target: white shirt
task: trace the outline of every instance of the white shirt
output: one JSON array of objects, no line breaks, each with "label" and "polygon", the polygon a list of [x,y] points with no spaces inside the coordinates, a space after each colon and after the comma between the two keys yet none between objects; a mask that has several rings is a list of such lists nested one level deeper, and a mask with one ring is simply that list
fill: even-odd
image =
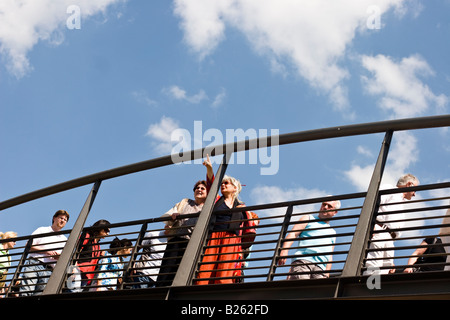
[{"label": "white shirt", "polygon": [[[444,226],[446,227],[441,227],[439,234],[441,238],[442,242],[447,246],[444,247],[447,254],[449,254],[450,252],[450,248],[448,245],[450,242],[450,237],[449,232],[450,234],[450,227],[448,226]],[[450,223],[450,209],[448,209],[446,213],[446,215],[443,219],[442,224],[445,225]],[[447,255],[447,259],[446,263],[450,263],[450,255]],[[445,268],[446,271],[450,270],[450,265],[446,265]]]},{"label": "white shirt", "polygon": [[[51,235],[42,237],[38,237],[34,238],[33,242],[33,246],[43,246],[44,250],[55,251],[61,254],[62,250],[66,243],[67,239],[65,235],[59,234],[57,235]],[[53,262],[53,267],[57,261],[52,257],[47,255],[47,253],[39,250],[38,252],[30,252],[30,256],[44,263],[49,263]],[[46,227],[41,227],[35,230],[32,234],[33,235],[43,234],[47,233],[54,232],[51,226]]]},{"label": "white shirt", "polygon": [[136,270],[141,273],[145,274],[155,281],[159,272],[159,267],[164,254],[164,250],[166,249],[166,240],[164,230],[159,232],[153,231],[146,233],[142,242],[142,246],[149,246],[143,248],[143,253],[140,260],[135,263],[135,268],[140,268]]},{"label": "white shirt", "polygon": [[[382,195],[380,201],[380,205],[377,218],[377,221],[393,231],[396,229],[403,228],[405,224],[404,220],[405,218],[404,213],[389,214],[389,212],[400,211],[404,209],[403,203],[405,200],[403,197],[403,193],[397,193],[391,194]],[[388,185],[384,185],[380,187],[380,190],[394,189],[395,187]],[[397,239],[400,235],[400,231],[395,231]],[[401,220],[403,221],[398,221],[392,222],[395,220]],[[387,214],[381,214],[385,212]]]}]

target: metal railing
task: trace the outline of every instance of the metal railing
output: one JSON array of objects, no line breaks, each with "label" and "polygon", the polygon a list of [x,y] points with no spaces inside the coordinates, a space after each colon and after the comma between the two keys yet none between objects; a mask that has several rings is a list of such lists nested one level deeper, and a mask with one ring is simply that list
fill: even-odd
[{"label": "metal railing", "polygon": [[[358,193],[331,197],[318,198],[246,207],[258,214],[259,224],[257,230],[257,235],[251,247],[246,252],[240,252],[242,259],[228,261],[240,265],[236,269],[242,273],[231,277],[234,283],[267,282],[283,281],[287,279],[292,262],[296,258],[295,251],[301,247],[293,245],[287,258],[292,261],[282,266],[277,265],[280,250],[286,235],[303,215],[317,216],[318,211],[311,208],[320,206],[323,201],[340,200],[343,205],[336,216],[331,219],[330,225],[336,232],[336,243],[333,251],[321,253],[333,255],[332,268],[328,271],[323,270],[332,278],[341,277],[345,266],[364,198],[366,193]],[[101,251],[106,253],[94,266],[92,281],[88,283],[81,283],[86,273],[74,267],[80,262],[87,262],[78,258],[81,239],[67,269],[61,289],[58,293],[67,294],[71,293],[116,290],[137,290],[143,288],[170,287],[171,281],[164,280],[157,283],[158,275],[161,276],[159,268],[161,261],[174,259],[173,267],[178,265],[182,257],[164,257],[167,241],[171,237],[164,234],[164,223],[167,219],[157,218],[155,219],[133,221],[108,225],[111,233],[99,242]],[[403,210],[404,214],[411,215],[404,221],[411,224],[402,228],[403,236],[395,240],[395,247],[380,250],[394,250],[395,268],[398,272],[406,268],[409,259],[414,256],[405,253],[424,246],[422,242],[424,238],[450,236],[446,228],[450,228],[450,224],[441,222],[445,218],[450,219],[449,215],[445,213],[450,207],[441,203],[450,200],[449,197],[429,198],[411,202],[410,205],[415,207]],[[30,293],[42,293],[44,288],[31,289],[21,281],[28,271],[23,271],[30,260],[30,244],[37,236],[16,237],[17,245],[7,253],[11,262],[6,278],[2,282],[7,289],[2,294],[7,297],[16,297]],[[125,255],[107,253],[115,238],[131,240],[130,251]],[[450,182],[417,187],[422,190],[450,189]],[[445,258],[440,262],[421,266],[439,267],[442,271],[446,265],[447,252],[435,255]],[[149,265],[139,265],[145,249],[149,251]],[[148,273],[149,278],[140,283],[137,272]],[[193,283],[195,281],[201,261],[195,269]],[[162,274],[175,279],[176,266],[172,274]],[[197,218],[199,214],[192,214],[182,218]],[[69,235],[69,230],[58,233]],[[394,211],[389,214],[398,214],[403,212]],[[362,264],[360,272],[364,272],[365,268]],[[385,190],[384,193],[398,190]],[[423,272],[436,272],[431,269]],[[89,226],[83,232],[89,232]],[[42,276],[49,278],[50,274]],[[444,247],[450,246],[447,242]],[[366,253],[372,250],[367,248]],[[8,239],[0,241],[5,243]],[[39,237],[49,236],[44,234]]]},{"label": "metal railing", "polygon": [[[231,154],[225,153],[223,162],[216,173],[216,177],[200,214],[191,216],[197,220],[194,229],[185,243],[184,256],[168,257],[166,248],[168,236],[164,235],[164,222],[169,219],[158,218],[110,224],[110,234],[99,242],[101,252],[105,254],[96,263],[91,282],[82,281],[86,273],[76,267],[80,261],[78,257],[84,233],[89,231],[89,227],[84,226],[88,214],[103,181],[129,174],[173,164],[172,158],[168,156],[98,173],[66,182],[5,201],[0,203],[0,211],[43,197],[93,183],[92,189],[72,230],[59,232],[69,236],[62,253],[54,267],[49,267],[45,286],[40,291],[41,296],[81,294],[94,291],[137,292],[166,289],[162,295],[167,299],[171,297],[171,289],[195,286],[201,265],[209,264],[205,259],[205,250],[210,239],[214,202]],[[307,215],[317,216],[320,205],[323,201],[340,200],[342,204],[337,215],[330,220],[330,225],[335,231],[336,242],[332,251],[321,253],[332,255],[331,269],[323,272],[329,275],[329,279],[337,279],[335,297],[342,295],[341,280],[361,276],[366,269],[367,254],[375,250],[370,247],[374,230],[380,195],[405,191],[401,189],[378,190],[393,133],[397,131],[450,126],[450,116],[433,117],[387,121],[376,123],[346,126],[301,132],[271,137],[270,142],[261,147],[289,144],[315,140],[386,132],[367,192],[250,206],[244,209],[258,214],[257,236],[249,249],[236,252],[238,257],[230,261],[235,264],[231,271],[239,271],[228,277],[236,286],[244,283],[286,283],[292,264],[279,265],[280,252],[286,236],[301,216]],[[395,268],[389,268],[394,275],[409,267],[408,262],[417,248],[429,248],[422,243],[425,238],[439,237],[443,240],[444,252],[448,245],[446,237],[450,236],[448,218],[450,196],[412,201],[409,208],[389,214],[403,213],[406,217],[401,237],[395,239],[395,246],[383,250],[394,252]],[[4,297],[16,297],[27,291],[23,280],[30,257],[31,241],[37,236],[16,237],[16,246],[8,251],[9,265],[0,269],[8,272],[2,281]],[[129,252],[125,254],[111,253],[106,253],[116,237],[128,239],[131,243]],[[212,150],[211,157],[218,150],[231,150],[235,152],[260,147],[259,139],[256,143],[249,141],[239,142],[229,146]],[[409,188],[419,194],[423,191],[440,189],[450,190],[450,181]],[[173,260],[168,271],[160,274],[159,263]],[[294,245],[287,256],[289,262],[296,259],[295,251],[301,248]],[[206,150],[191,151],[191,159],[201,158]],[[151,264],[138,264],[145,253],[149,254]],[[424,256],[444,256],[446,261],[447,253],[428,253]],[[167,276],[164,281],[158,281],[158,274]],[[448,262],[440,262],[439,266],[446,268]],[[208,280],[219,280],[213,274]],[[0,244],[12,241],[5,238]],[[243,211],[241,209],[233,209],[229,212]],[[438,247],[435,242],[430,247]]]}]

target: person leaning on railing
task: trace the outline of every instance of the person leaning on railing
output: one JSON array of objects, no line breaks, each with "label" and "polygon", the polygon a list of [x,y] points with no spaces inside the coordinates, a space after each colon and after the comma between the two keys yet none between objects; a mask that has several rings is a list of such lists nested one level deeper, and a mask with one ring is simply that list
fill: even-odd
[{"label": "person leaning on railing", "polygon": [[403,270],[403,272],[408,273],[431,271],[441,271],[445,269],[446,257],[446,252],[441,239],[435,236],[426,237],[421,243],[420,246],[416,249],[408,260],[408,267]]},{"label": "person leaning on railing", "polygon": [[439,232],[439,236],[442,240],[443,246],[445,250],[446,254],[446,263],[444,269],[446,271],[450,270],[450,245],[449,247],[450,241],[450,207],[446,212],[446,214],[442,221],[442,225]]},{"label": "person leaning on railing", "polygon": [[[374,232],[372,236],[370,246],[365,265],[366,269],[363,275],[380,274],[387,274],[394,266],[394,240],[399,238],[401,233],[398,229],[404,228],[404,224],[405,215],[401,212],[404,208],[403,203],[415,196],[415,191],[405,191],[407,192],[382,195],[380,199],[380,203],[378,213],[374,227]],[[414,187],[419,185],[419,181],[413,174],[405,174],[399,178],[396,187],[401,188]],[[394,189],[394,186],[384,185],[379,189]],[[400,213],[392,214],[388,214],[395,211]]]},{"label": "person leaning on railing", "polygon": [[201,180],[196,182],[193,189],[194,195],[194,200],[186,198],[184,198],[162,216],[166,218],[170,217],[171,219],[165,221],[165,234],[168,238],[167,244],[157,277],[156,286],[170,286],[172,283],[191,236],[194,227],[199,217],[182,218],[183,215],[194,214],[198,214],[202,209],[206,199],[209,189],[205,180]]},{"label": "person leaning on railing", "polygon": [[124,268],[124,257],[128,256],[133,251],[132,242],[126,238],[120,239],[115,236],[110,245],[110,250],[104,253],[104,255],[98,262],[98,271],[94,278],[92,287],[89,291],[103,291],[116,290],[118,286],[123,282]]},{"label": "person leaning on railing", "polygon": [[167,241],[165,233],[165,229],[161,231],[149,231],[145,233],[144,238],[141,242],[139,247],[143,248],[142,249],[139,260],[136,261],[132,269],[127,282],[132,283],[132,287],[136,289],[141,288],[148,288],[155,287],[162,259],[166,249]]},{"label": "person leaning on railing", "polygon": [[[20,296],[27,296],[42,293],[49,278],[67,240],[66,236],[61,234],[56,235],[38,236],[33,238],[33,242],[30,251],[29,257],[23,265],[19,288]],[[58,210],[54,215],[52,221],[52,225],[47,227],[41,227],[35,230],[32,234],[33,236],[43,234],[61,231],[65,226],[69,219],[69,214],[64,210]]]},{"label": "person leaning on railing", "polygon": [[278,262],[279,265],[284,265],[290,248],[295,240],[299,238],[298,248],[295,253],[291,267],[289,271],[288,280],[308,279],[325,278],[329,276],[328,272],[332,266],[332,254],[336,240],[336,231],[330,226],[329,222],[336,214],[341,205],[339,200],[334,201],[324,201],[321,205],[317,220],[313,215],[308,214],[302,216],[285,238]]},{"label": "person leaning on railing", "polygon": [[86,291],[88,286],[90,286],[95,275],[95,271],[97,267],[98,260],[103,256],[99,243],[99,241],[109,235],[110,230],[109,226],[110,222],[106,220],[102,219],[95,222],[92,226],[92,228],[82,234],[78,246],[78,251],[79,255],[76,264],[81,272],[81,285]]},{"label": "person leaning on railing", "polygon": [[[6,279],[9,267],[11,266],[11,258],[9,252],[15,245],[15,241],[13,239],[12,241],[0,243],[0,293],[5,293],[6,289]],[[17,237],[17,233],[12,231],[7,232],[3,233],[0,232],[0,239],[11,239]]]}]

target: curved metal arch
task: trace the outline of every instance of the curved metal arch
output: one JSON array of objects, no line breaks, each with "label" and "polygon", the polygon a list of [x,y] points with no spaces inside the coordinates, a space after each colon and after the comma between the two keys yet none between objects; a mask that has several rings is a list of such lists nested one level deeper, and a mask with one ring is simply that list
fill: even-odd
[{"label": "curved metal arch", "polygon": [[[424,117],[366,123],[341,126],[296,132],[267,137],[268,141],[265,139],[263,144],[260,140],[261,138],[225,144],[212,150],[211,156],[216,156],[230,152],[244,151],[256,148],[269,147],[279,145],[291,144],[301,142],[334,138],[368,134],[383,133],[389,131],[397,131],[421,129],[450,126],[450,115],[443,115],[439,116]],[[183,161],[173,161],[173,155],[168,155],[161,157],[152,159],[123,166],[81,177],[41,189],[16,197],[0,202],[0,211],[24,203],[61,192],[102,181],[138,172],[174,164]],[[203,158],[206,148],[203,148],[182,153],[182,156],[176,157],[181,159],[188,158],[192,160]]]}]

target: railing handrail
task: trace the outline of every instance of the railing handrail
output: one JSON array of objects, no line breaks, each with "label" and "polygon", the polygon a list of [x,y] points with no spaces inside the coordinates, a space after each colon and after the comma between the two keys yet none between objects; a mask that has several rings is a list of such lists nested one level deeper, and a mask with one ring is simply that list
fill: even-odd
[{"label": "railing handrail", "polygon": [[[172,218],[160,218],[139,219],[139,220],[122,222],[110,224],[109,227],[111,230],[124,228],[133,227],[132,235],[130,240],[135,241],[138,248],[144,247],[137,239],[137,230],[139,225],[156,224],[166,221]],[[246,274],[245,278],[251,280],[262,277],[259,269],[263,270],[268,268],[267,264],[263,265],[257,265],[252,266],[254,273]],[[262,255],[248,258],[245,260],[250,263],[263,263],[269,261],[270,256]],[[329,252],[336,256],[344,254],[348,251],[344,248],[350,243],[346,242],[338,242],[335,245],[344,246],[343,250],[336,250]],[[264,246],[264,242],[271,243],[277,241],[272,238],[272,240],[263,238],[263,234],[258,232],[260,239],[254,242],[256,246],[263,244]],[[302,204],[319,204],[323,198],[310,198],[308,199],[303,199]],[[332,277],[341,277],[342,270],[338,267],[329,271]],[[333,217],[331,220],[335,222],[342,219],[352,219],[357,218],[352,215]],[[252,250],[252,254],[261,251],[274,252],[273,248],[262,247],[261,249]],[[430,184],[421,186],[422,191],[423,190],[433,189],[434,186],[440,186],[443,184]],[[418,229],[436,228],[437,224],[433,226],[422,226],[411,228],[404,228],[401,230]],[[348,232],[344,230],[344,231],[335,235],[338,237],[344,237],[351,236],[353,232]],[[278,277],[287,276],[287,271],[277,271],[276,274],[274,269],[274,273]],[[35,237],[44,237],[52,233],[47,233],[45,234],[26,236],[27,239],[32,239]],[[417,248],[418,246],[407,245],[399,248],[399,250],[403,250]],[[345,259],[333,259],[333,264],[341,264],[345,262]],[[271,228],[271,224],[260,224],[260,231],[263,231],[263,228]],[[346,195],[339,195],[336,197],[343,198],[341,197],[351,200],[356,199],[349,196],[352,194]],[[154,225],[149,229],[153,231],[162,229],[164,228]],[[102,241],[102,246],[106,247],[110,242],[110,240]],[[445,206],[437,205],[434,209],[448,208],[449,206]],[[58,234],[64,233],[68,233],[72,230],[67,230],[63,231],[59,231]],[[290,250],[294,250],[302,246],[294,245]],[[84,227],[83,231],[95,228],[91,226],[89,227]],[[290,254],[285,257],[288,258],[294,258],[297,256]],[[289,224],[294,224],[299,222],[296,220],[291,220]],[[111,239],[115,236],[120,236],[117,234],[115,235],[109,235],[108,239]],[[399,256],[396,258],[406,258],[410,255],[405,255],[403,256]],[[21,253],[9,253],[18,257]],[[318,213],[316,212],[302,212],[302,214]],[[430,201],[435,201],[436,198],[424,199]],[[0,241],[0,243],[6,242],[11,240],[6,239]],[[286,203],[277,203],[282,207],[286,205]],[[136,262],[136,259],[130,257],[130,261]],[[434,217],[435,219],[444,217],[439,215]],[[333,225],[336,230],[341,225]],[[139,255],[138,251],[135,251],[135,257]],[[284,267],[292,266],[288,262]],[[404,264],[400,264],[396,267],[401,268]],[[199,214],[188,214],[193,217]],[[21,249],[16,247],[14,250],[18,251]],[[259,210],[264,210],[264,207],[260,207]],[[422,210],[424,208],[415,208],[418,210]],[[319,236],[315,238],[321,238],[326,236]],[[276,224],[281,227],[281,222]],[[275,204],[269,204],[272,208]],[[446,224],[438,224],[442,227]],[[120,269],[126,270],[125,266]],[[410,238],[405,238],[401,240],[406,240]],[[120,230],[118,233],[123,235]],[[366,251],[370,252],[371,248]],[[23,239],[26,237],[21,237],[19,238]],[[18,263],[18,267],[22,264]],[[128,233],[128,230],[123,231]],[[326,246],[324,245],[316,245],[319,246]],[[285,241],[283,238],[281,242]],[[423,217],[425,220],[427,217]],[[422,236],[416,238],[422,238]],[[95,271],[97,274],[99,271]],[[18,259],[15,260],[17,263]],[[130,263],[131,268],[133,268]],[[347,227],[348,225],[343,226]]]}]

